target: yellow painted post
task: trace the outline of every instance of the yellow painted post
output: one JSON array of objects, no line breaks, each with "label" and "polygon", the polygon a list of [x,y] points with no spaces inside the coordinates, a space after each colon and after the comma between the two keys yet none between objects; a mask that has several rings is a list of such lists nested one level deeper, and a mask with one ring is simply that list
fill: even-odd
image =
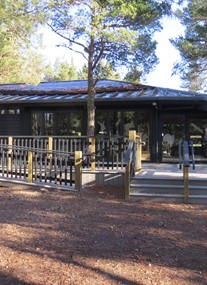
[{"label": "yellow painted post", "polygon": [[[48,151],[52,151],[53,149],[53,137],[49,136],[51,137],[48,137],[48,148],[47,146]],[[52,153],[48,153],[47,157],[50,158],[52,157]]]},{"label": "yellow painted post", "polygon": [[127,166],[125,168],[125,200],[128,200],[129,199],[130,189],[130,162],[128,162]]},{"label": "yellow painted post", "polygon": [[91,143],[91,171],[95,171],[95,137],[91,137],[90,141]]},{"label": "yellow painted post", "polygon": [[33,182],[33,156],[31,151],[28,151],[28,182],[31,183]]},{"label": "yellow painted post", "polygon": [[82,188],[82,151],[75,151],[75,189],[79,190],[79,192]]},{"label": "yellow painted post", "polygon": [[12,161],[11,156],[12,152],[13,138],[12,137],[8,137],[8,163],[7,161],[8,165],[8,171],[11,171],[12,167]]},{"label": "yellow painted post", "polygon": [[189,167],[187,167],[183,166],[183,171],[184,187],[184,202],[186,205],[189,201]]},{"label": "yellow painted post", "polygon": [[129,141],[137,142],[136,141],[136,131],[134,130],[130,130],[129,133]]},{"label": "yellow painted post", "polygon": [[142,154],[142,143],[141,136],[139,135],[137,135],[137,144],[138,142],[137,147],[137,164],[136,171],[140,171],[141,170]]}]

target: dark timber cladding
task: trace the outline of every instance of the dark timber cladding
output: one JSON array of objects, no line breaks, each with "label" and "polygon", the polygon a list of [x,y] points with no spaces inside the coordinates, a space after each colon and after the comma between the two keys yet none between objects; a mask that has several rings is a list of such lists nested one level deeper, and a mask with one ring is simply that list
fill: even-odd
[{"label": "dark timber cladding", "polygon": [[[207,156],[206,138],[207,130],[207,94],[203,94],[171,89],[111,80],[99,80],[96,85],[95,106],[96,104],[96,136],[100,137],[109,136],[127,136],[129,130],[134,130],[141,135],[146,144],[143,148],[144,158],[153,162],[159,162],[168,160],[177,157],[177,148],[179,140],[184,138],[193,140],[196,148],[196,153],[204,158]],[[43,82],[36,86],[21,84],[4,84],[0,85],[0,136],[17,135],[35,135],[82,136],[86,135],[87,119],[87,80],[74,80],[76,81],[52,82]]]}]

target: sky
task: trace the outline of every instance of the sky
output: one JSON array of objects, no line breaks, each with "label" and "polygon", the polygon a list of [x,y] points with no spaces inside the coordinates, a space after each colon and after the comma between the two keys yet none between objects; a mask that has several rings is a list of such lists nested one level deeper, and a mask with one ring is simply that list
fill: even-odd
[{"label": "sky", "polygon": [[178,50],[173,47],[169,40],[171,38],[175,38],[184,33],[184,27],[180,23],[178,19],[165,19],[163,22],[163,28],[162,32],[155,33],[155,38],[158,43],[157,49],[156,53],[158,57],[160,62],[157,66],[154,71],[150,73],[147,77],[146,83],[150,85],[177,89],[181,89],[180,84],[181,86],[181,81],[179,77],[174,75],[172,77],[172,72],[173,66],[175,62],[181,60],[180,55]]},{"label": "sky", "polygon": [[[180,59],[179,52],[172,45],[169,41],[169,38],[174,38],[183,33],[184,29],[180,23],[178,19],[170,18],[172,19],[163,19],[163,29],[161,32],[157,32],[154,37],[158,43],[157,49],[156,53],[158,57],[160,62],[154,70],[154,71],[146,76],[146,80],[141,83],[145,84],[160,87],[177,89],[181,89],[181,82],[179,76],[172,75],[173,64]],[[52,64],[54,62],[55,58],[59,57],[65,59],[70,63],[73,59],[73,63],[78,67],[76,68],[81,68],[84,62],[84,60],[80,54],[74,53],[65,48],[55,46],[61,42],[61,38],[50,31],[48,29],[43,36],[44,54]]]}]

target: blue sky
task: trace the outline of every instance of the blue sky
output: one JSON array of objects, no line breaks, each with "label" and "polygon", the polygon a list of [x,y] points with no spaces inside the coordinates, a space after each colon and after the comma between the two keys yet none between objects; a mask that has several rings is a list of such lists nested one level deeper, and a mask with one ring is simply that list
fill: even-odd
[{"label": "blue sky", "polygon": [[183,34],[184,30],[183,26],[180,24],[179,20],[175,19],[164,19],[163,22],[163,28],[162,32],[156,33],[154,38],[158,41],[157,51],[157,55],[159,58],[160,62],[157,66],[155,70],[148,75],[146,83],[150,85],[180,89],[181,82],[179,76],[172,76],[172,70],[173,66],[176,61],[180,60],[180,56],[178,50],[175,49],[169,41],[169,38],[174,38],[179,35]]},{"label": "blue sky", "polygon": [[[169,38],[173,38],[176,37],[184,32],[184,29],[177,19],[163,19],[163,31],[155,33],[155,38],[158,42],[157,51],[157,55],[159,58],[160,62],[155,69],[155,70],[148,75],[143,83],[154,86],[164,87],[177,89],[181,89],[181,82],[178,76],[172,76],[172,71],[173,65],[176,61],[180,59],[179,52],[173,47],[169,41]],[[43,42],[45,47],[44,51],[44,55],[48,58],[50,62],[53,62],[56,57],[62,58],[70,62],[73,60],[73,63],[80,69],[84,61],[82,57],[76,53],[73,53],[66,48],[56,47],[57,44],[61,42],[60,37],[49,31],[44,33]]]}]

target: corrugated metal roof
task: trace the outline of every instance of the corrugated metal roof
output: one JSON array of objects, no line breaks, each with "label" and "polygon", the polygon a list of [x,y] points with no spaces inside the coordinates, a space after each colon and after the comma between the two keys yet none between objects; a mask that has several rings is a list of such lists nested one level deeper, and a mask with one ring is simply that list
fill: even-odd
[{"label": "corrugated metal roof", "polygon": [[[0,104],[12,104],[16,103],[20,104],[27,103],[40,103],[81,102],[86,102],[88,97],[87,92],[87,81],[83,80],[78,81],[56,82],[49,82],[41,83],[37,86],[17,84],[4,84],[0,85]],[[166,88],[163,88],[150,86],[110,80],[100,80],[97,84],[97,92],[95,96],[95,101],[132,101],[173,100],[184,100],[203,101],[207,101],[207,94],[194,93],[185,91]]]}]

